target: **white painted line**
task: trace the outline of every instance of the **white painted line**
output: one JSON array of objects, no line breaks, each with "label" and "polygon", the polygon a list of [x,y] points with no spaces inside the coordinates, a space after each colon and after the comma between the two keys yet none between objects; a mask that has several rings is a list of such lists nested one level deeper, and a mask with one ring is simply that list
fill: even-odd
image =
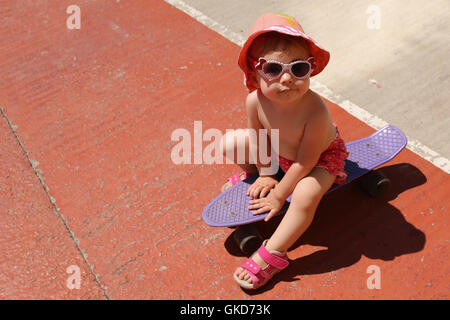
[{"label": "white painted line", "polygon": [[[372,114],[350,101],[343,98],[329,89],[329,88],[315,80],[311,78],[311,88],[318,93],[329,100],[338,105],[352,115],[375,129],[379,129],[389,124],[382,119]],[[242,46],[245,40],[242,36],[232,31],[181,0],[164,0],[168,3],[184,12],[199,22],[218,33],[239,46]],[[430,162],[437,167],[441,169],[448,174],[450,174],[450,160],[444,157],[411,137],[407,137],[408,141],[407,148]]]},{"label": "white painted line", "polygon": [[220,34],[237,45],[242,46],[245,41],[243,37],[230,30],[226,27],[205,15],[201,12],[187,4],[183,1],[177,0],[164,0],[168,3],[184,12],[199,22]]}]

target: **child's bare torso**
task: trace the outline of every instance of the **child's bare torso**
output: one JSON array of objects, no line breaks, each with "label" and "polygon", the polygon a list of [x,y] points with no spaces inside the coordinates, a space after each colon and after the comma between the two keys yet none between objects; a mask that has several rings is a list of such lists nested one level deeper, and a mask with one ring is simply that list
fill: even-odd
[{"label": "child's bare torso", "polygon": [[323,153],[336,137],[336,130],[332,122],[331,116],[325,104],[317,94],[309,89],[300,102],[294,112],[281,112],[275,108],[266,98],[258,99],[257,110],[258,108],[258,117],[261,124],[268,132],[269,138],[271,135],[271,129],[279,129],[279,155],[287,159],[296,161],[297,155],[306,125],[314,112],[325,112],[328,116],[328,123],[324,127],[327,131],[327,137],[321,148]]}]

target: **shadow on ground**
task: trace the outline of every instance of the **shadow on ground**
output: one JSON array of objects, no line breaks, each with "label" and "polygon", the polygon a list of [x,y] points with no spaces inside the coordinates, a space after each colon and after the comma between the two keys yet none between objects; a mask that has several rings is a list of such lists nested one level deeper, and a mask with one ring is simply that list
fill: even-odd
[{"label": "shadow on ground", "polygon": [[[426,238],[424,233],[406,220],[399,209],[393,206],[389,202],[395,199],[401,193],[425,183],[427,180],[420,170],[409,164],[404,163],[384,167],[380,169],[392,182],[391,188],[385,196],[373,199],[361,191],[356,181],[340,188],[324,197],[318,209],[314,220],[310,227],[289,250],[290,251],[303,245],[319,246],[328,248],[290,261],[290,265],[285,270],[274,277],[268,284],[257,290],[247,293],[252,294],[258,294],[274,287],[277,282],[291,282],[300,280],[299,276],[326,273],[350,266],[358,262],[363,255],[371,259],[392,260],[399,256],[420,251],[424,248]],[[257,227],[264,238],[269,238],[283,217],[277,217],[268,222],[258,222]],[[236,256],[243,256],[233,240],[233,233],[225,240],[225,246],[229,253]]]}]

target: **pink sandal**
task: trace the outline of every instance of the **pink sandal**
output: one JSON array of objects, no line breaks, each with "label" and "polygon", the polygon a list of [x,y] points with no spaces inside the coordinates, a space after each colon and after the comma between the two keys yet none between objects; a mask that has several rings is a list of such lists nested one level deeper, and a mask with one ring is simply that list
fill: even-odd
[{"label": "pink sandal", "polygon": [[232,186],[238,183],[243,180],[244,180],[250,176],[249,174],[245,172],[240,172],[242,173],[234,173],[222,187],[221,190],[223,192]]},{"label": "pink sandal", "polygon": [[263,269],[251,258],[247,259],[240,267],[246,269],[252,280],[251,284],[246,281],[242,280],[237,277],[234,272],[233,276],[236,282],[242,287],[246,289],[256,289],[262,286],[268,282],[275,274],[284,269],[289,265],[289,262],[286,253],[282,253],[274,250],[270,252],[266,251],[265,245],[268,240],[265,240],[257,252],[259,255],[268,265]]}]

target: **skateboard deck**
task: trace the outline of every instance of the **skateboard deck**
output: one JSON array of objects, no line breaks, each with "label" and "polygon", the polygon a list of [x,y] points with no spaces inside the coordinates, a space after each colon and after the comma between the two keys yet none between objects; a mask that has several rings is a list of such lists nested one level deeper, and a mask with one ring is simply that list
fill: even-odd
[{"label": "skateboard deck", "polygon": [[[331,187],[327,194],[365,174],[375,168],[389,161],[397,155],[407,145],[407,139],[403,132],[394,126],[388,125],[369,136],[361,139],[346,143],[346,147],[349,155],[345,162],[345,169],[348,174],[345,183],[339,185],[335,184]],[[220,194],[209,203],[203,211],[202,216],[203,220],[210,226],[227,227],[243,225],[262,220],[268,215],[269,212],[257,215],[252,214],[253,210],[248,209],[250,197],[246,195],[247,190],[257,178],[259,174],[255,174],[229,188]],[[287,198],[285,205],[277,215],[283,214],[287,211],[292,195]]]}]

